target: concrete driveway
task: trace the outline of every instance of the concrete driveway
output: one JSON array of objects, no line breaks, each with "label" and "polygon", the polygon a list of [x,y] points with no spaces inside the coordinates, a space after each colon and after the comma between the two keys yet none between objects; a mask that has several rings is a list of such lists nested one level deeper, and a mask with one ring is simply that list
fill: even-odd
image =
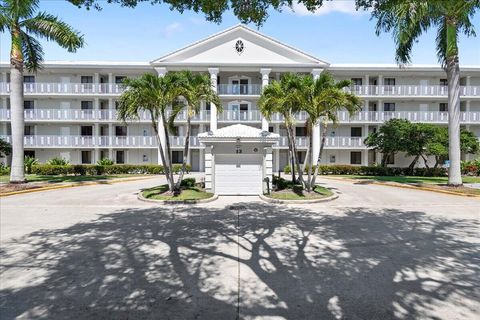
[{"label": "concrete driveway", "polygon": [[135,195],[138,189],[160,183],[161,177],[150,180],[49,191],[0,199],[1,225],[0,319],[370,319],[474,319],[480,312],[479,200],[420,191],[323,179],[319,181],[337,189],[342,196],[333,202],[314,205],[280,206],[263,203],[252,197],[228,197],[200,206],[176,206],[164,207],[138,202]]}]

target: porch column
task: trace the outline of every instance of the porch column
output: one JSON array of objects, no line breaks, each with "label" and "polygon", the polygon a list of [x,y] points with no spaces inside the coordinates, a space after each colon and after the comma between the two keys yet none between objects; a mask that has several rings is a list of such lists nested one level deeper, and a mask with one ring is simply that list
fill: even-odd
[{"label": "porch column", "polygon": [[368,166],[368,149],[366,149],[362,151],[362,166]]},{"label": "porch column", "polygon": [[200,172],[204,172],[205,168],[204,154],[204,152],[205,154],[204,149],[199,149],[199,170]]},{"label": "porch column", "polygon": [[212,146],[206,146],[205,149],[205,189],[210,192],[214,192],[213,177],[214,171],[213,173],[214,163],[214,158],[212,152],[213,149]]},{"label": "porch column", "polygon": [[[272,167],[272,147],[267,147],[263,150],[265,150],[264,159],[264,178],[268,178],[269,180],[270,189],[271,189],[273,176]],[[263,181],[263,191],[264,193],[268,192],[267,187],[267,183]]]},{"label": "porch column", "polygon": [[369,93],[369,75],[367,75],[369,74],[365,75],[365,89],[364,91],[367,96]]},{"label": "porch column", "polygon": [[[272,69],[262,68],[261,67],[260,72],[262,76],[262,91],[269,83],[269,75]],[[267,120],[262,116],[262,130],[264,131],[268,131],[269,129],[269,125]]]},{"label": "porch column", "polygon": [[[316,163],[319,156],[320,150],[320,125],[321,124],[317,123],[313,126],[312,131],[312,138],[313,136],[312,143],[312,151],[311,149],[312,155],[313,163]],[[321,72],[322,73],[323,69],[313,69],[311,73],[313,77],[314,80],[317,80],[320,76]]]},{"label": "porch column", "polygon": [[[211,102],[210,113],[210,130],[217,130],[217,107],[212,103]],[[219,68],[208,68],[209,74],[210,72],[211,86],[213,91],[217,92],[217,76],[219,72]]]},{"label": "porch column", "polygon": [[[161,141],[163,151],[165,152],[166,138],[165,133],[165,129],[163,123],[163,119],[161,115],[160,116],[158,120],[157,128],[159,133],[160,143]],[[164,77],[168,70],[164,67],[156,67],[155,69],[156,73],[157,71],[158,77]],[[160,165],[163,165],[162,159],[160,153],[160,149],[158,149],[158,159],[157,163]]]},{"label": "porch column", "polygon": [[114,124],[110,123],[108,125],[108,142],[107,142],[109,147],[108,150],[108,158],[113,161],[113,140],[114,138],[113,133],[114,135],[113,129],[113,125]]}]

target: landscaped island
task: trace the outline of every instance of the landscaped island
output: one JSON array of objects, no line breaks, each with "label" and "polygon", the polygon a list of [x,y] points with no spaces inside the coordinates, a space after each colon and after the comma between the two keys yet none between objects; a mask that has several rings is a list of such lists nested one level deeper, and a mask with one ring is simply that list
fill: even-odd
[{"label": "landscaped island", "polygon": [[142,190],[141,195],[144,199],[150,200],[169,201],[196,201],[208,199],[214,197],[213,193],[206,192],[202,183],[196,183],[196,178],[186,178],[182,180],[180,190],[182,192],[172,194],[169,189],[167,184],[154,187]]}]

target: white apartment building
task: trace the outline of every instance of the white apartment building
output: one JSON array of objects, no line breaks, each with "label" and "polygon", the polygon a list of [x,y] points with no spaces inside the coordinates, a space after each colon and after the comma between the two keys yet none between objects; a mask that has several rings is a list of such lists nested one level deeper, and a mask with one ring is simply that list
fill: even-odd
[{"label": "white apartment building", "polygon": [[[354,84],[351,89],[365,102],[361,112],[350,118],[346,111],[339,114],[340,123],[337,127],[329,126],[326,140],[324,164],[370,165],[380,160],[379,155],[362,144],[368,133],[375,131],[388,119],[399,118],[447,126],[447,75],[438,65],[414,66],[400,68],[396,65],[363,65],[357,64],[341,65],[331,64],[242,25],[237,25],[150,62],[137,63],[57,61],[44,63],[44,68],[35,74],[25,74],[25,154],[35,157],[44,162],[54,157],[64,157],[74,164],[93,163],[102,158],[109,158],[118,163],[145,164],[158,164],[159,160],[155,137],[147,114],[140,115],[140,120],[124,124],[117,119],[116,102],[123,90],[120,84],[125,77],[137,77],[146,72],[161,76],[168,72],[186,69],[210,74],[213,86],[220,96],[224,111],[218,113],[216,106],[203,104],[201,113],[192,121],[189,162],[194,171],[205,171],[206,157],[206,145],[199,142],[197,134],[224,128],[236,124],[242,124],[278,134],[280,138],[271,147],[271,167],[275,173],[288,164],[288,146],[282,119],[279,115],[267,122],[258,111],[257,104],[263,86],[289,72],[311,74],[315,77],[328,70],[337,79],[351,79]],[[461,66],[461,125],[480,137],[480,66]],[[9,63],[0,63],[0,137],[10,141]],[[171,138],[173,162],[181,162],[186,122],[185,115],[180,115],[176,122],[177,131]],[[305,149],[308,144],[305,127],[306,114],[297,115],[296,138],[301,158],[305,157]],[[393,166],[407,166],[411,160],[400,154],[389,164]],[[319,154],[320,132],[318,127],[314,131],[314,154]],[[231,142],[231,148],[239,148]]]}]

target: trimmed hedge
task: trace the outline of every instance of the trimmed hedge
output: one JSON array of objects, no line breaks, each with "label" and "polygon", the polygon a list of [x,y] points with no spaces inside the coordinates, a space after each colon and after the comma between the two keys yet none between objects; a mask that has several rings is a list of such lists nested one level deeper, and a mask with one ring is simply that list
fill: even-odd
[{"label": "trimmed hedge", "polygon": [[[32,166],[32,173],[39,175],[70,175],[68,174],[77,175],[104,175],[127,174],[164,174],[164,167],[161,165],[140,165],[120,164],[108,165],[104,166],[100,165],[56,165],[40,164]],[[179,173],[182,168],[182,164],[174,164],[173,169],[174,173]],[[191,167],[187,164],[187,172],[191,172]]]},{"label": "trimmed hedge", "polygon": [[[446,176],[448,171],[444,168],[414,168],[413,172],[408,168],[390,167],[368,166],[335,165],[321,165],[319,168],[319,175],[361,175],[384,176],[407,176],[405,175],[414,176]],[[284,169],[284,173],[289,174],[291,173],[290,166],[286,166]],[[312,172],[315,168],[314,165]]]}]

